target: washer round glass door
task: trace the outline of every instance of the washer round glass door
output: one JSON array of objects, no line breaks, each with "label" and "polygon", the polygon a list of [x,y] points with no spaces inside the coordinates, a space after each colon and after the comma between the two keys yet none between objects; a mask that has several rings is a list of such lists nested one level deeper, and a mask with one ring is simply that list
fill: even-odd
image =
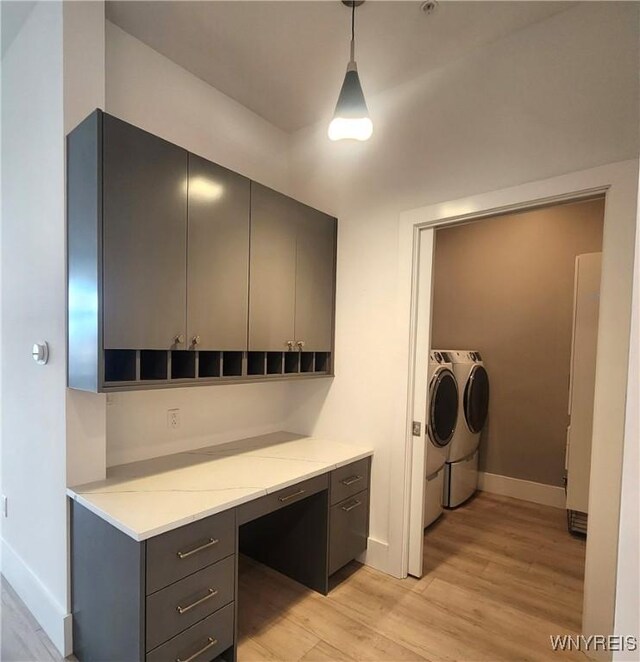
[{"label": "washer round glass door", "polygon": [[435,374],[430,385],[428,428],[428,433],[432,442],[439,447],[445,447],[451,440],[455,430],[458,413],[458,390],[455,377],[449,369],[443,368]]},{"label": "washer round glass door", "polygon": [[470,431],[474,433],[480,432],[484,426],[487,418],[489,401],[489,382],[487,372],[483,366],[477,365],[472,368],[465,387],[464,398],[464,408],[465,418]]}]

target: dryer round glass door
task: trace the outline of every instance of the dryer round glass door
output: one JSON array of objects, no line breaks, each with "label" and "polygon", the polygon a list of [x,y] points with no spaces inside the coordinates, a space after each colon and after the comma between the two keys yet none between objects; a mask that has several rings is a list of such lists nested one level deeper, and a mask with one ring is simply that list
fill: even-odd
[{"label": "dryer round glass door", "polygon": [[428,425],[428,431],[431,441],[439,447],[445,447],[451,440],[455,430],[458,413],[458,394],[457,383],[454,375],[449,369],[441,369],[434,377],[430,386],[430,395]]},{"label": "dryer round glass door", "polygon": [[489,382],[487,372],[483,366],[476,365],[472,369],[465,388],[464,397],[464,408],[465,418],[470,431],[473,433],[479,433],[485,425],[488,413],[489,397]]}]

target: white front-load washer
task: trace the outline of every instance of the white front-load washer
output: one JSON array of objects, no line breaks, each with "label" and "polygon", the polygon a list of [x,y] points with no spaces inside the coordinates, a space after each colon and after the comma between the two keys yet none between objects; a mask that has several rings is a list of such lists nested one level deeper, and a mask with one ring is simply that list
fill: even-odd
[{"label": "white front-load washer", "polygon": [[445,466],[443,500],[444,506],[450,508],[459,506],[472,496],[477,489],[478,477],[478,459],[480,436],[488,415],[489,395],[489,380],[480,352],[473,350],[439,350],[445,353],[451,362],[457,382],[459,397],[458,418],[454,434],[449,446],[449,455]]},{"label": "white front-load washer", "polygon": [[458,418],[459,397],[457,383],[451,364],[446,353],[431,350],[429,360],[428,379],[429,385],[427,402],[425,443],[426,463],[426,482],[424,494],[423,527],[428,526],[442,514],[445,466],[449,456],[449,445],[453,437]]}]

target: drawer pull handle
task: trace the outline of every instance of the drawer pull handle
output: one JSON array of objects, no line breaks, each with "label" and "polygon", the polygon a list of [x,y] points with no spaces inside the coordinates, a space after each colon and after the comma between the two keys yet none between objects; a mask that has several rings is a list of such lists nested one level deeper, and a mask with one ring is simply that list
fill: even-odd
[{"label": "drawer pull handle", "polygon": [[291,494],[285,496],[279,497],[279,501],[283,503],[284,503],[292,499],[302,495],[305,493],[305,489],[301,489]]},{"label": "drawer pull handle", "polygon": [[209,538],[208,542],[186,552],[178,551],[177,555],[179,559],[184,559],[189,557],[193,555],[210,547],[214,546],[219,543],[219,539]]},{"label": "drawer pull handle", "polygon": [[214,638],[208,636],[207,642],[204,647],[203,647],[191,655],[187,658],[176,658],[175,662],[191,662],[208,650],[217,644],[219,642]]},{"label": "drawer pull handle", "polygon": [[179,614],[183,614],[198,606],[217,595],[218,591],[212,588],[209,588],[207,594],[194,602],[184,607],[180,606],[175,607]]},{"label": "drawer pull handle", "polygon": [[356,500],[355,502],[354,502],[350,505],[346,506],[342,506],[342,510],[345,512],[349,512],[363,504],[362,503],[362,502]]},{"label": "drawer pull handle", "polygon": [[341,483],[345,486],[350,486],[360,481],[363,477],[359,475],[353,475],[341,481]]}]

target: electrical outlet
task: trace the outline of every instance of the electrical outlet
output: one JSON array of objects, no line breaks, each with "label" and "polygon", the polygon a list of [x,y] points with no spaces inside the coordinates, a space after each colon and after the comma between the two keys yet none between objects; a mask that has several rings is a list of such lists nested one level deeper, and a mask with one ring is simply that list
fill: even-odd
[{"label": "electrical outlet", "polygon": [[9,517],[8,516],[8,499],[6,495],[2,495],[2,505],[1,503],[2,511],[2,516],[5,518]]},{"label": "electrical outlet", "polygon": [[180,427],[180,409],[168,409],[167,412],[167,428],[174,430]]},{"label": "electrical outlet", "polygon": [[417,421],[413,421],[412,426],[412,432],[413,436],[421,436],[421,423]]}]

